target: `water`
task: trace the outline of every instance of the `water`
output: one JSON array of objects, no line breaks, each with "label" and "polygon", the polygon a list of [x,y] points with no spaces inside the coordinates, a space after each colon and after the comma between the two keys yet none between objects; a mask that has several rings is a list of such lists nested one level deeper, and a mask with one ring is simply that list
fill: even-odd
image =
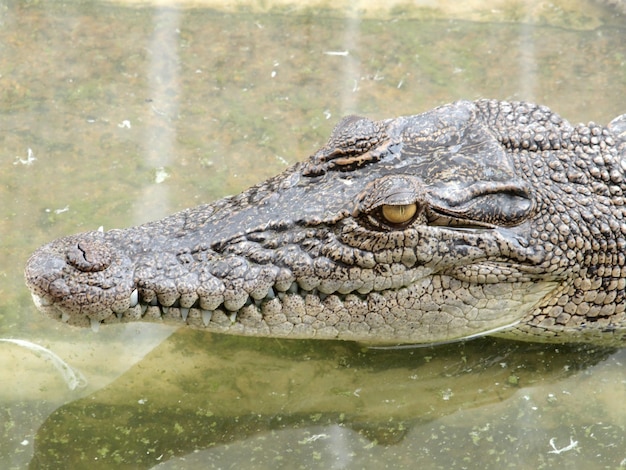
[{"label": "water", "polygon": [[417,113],[459,98],[525,99],[546,104],[573,122],[594,120],[605,124],[626,110],[626,29],[623,16],[590,2],[551,5],[495,2],[483,10],[395,8],[344,11],[281,7],[277,10],[184,8],[90,2],[0,2],[0,337],[26,340],[52,351],[79,375],[72,390],[50,356],[15,343],[0,342],[0,459],[3,468],[328,468],[617,468],[626,466],[626,352],[594,348],[532,345],[487,339],[443,347],[393,351],[369,350],[352,343],[236,338],[145,324],[105,327],[98,333],[68,328],[38,315],[21,278],[25,260],[36,247],[54,238],[78,231],[134,225],[243,189],[312,154],[342,115],[356,113],[378,118]]}]

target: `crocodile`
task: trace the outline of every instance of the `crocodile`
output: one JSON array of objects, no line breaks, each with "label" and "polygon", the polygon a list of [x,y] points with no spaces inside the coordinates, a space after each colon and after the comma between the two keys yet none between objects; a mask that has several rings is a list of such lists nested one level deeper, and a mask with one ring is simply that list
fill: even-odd
[{"label": "crocodile", "polygon": [[623,345],[626,341],[626,113],[605,126],[593,123],[573,125],[541,104],[486,100],[450,103],[420,114],[377,121],[350,115],[336,125],[327,143],[307,160],[292,165],[283,172],[234,196],[179,212],[157,221],[125,229],[99,230],[64,237],[38,248],[27,262],[24,279],[39,310],[70,325],[86,326],[135,321],[164,321],[217,332],[256,336],[353,340],[375,345],[433,344],[489,335],[544,342],[585,342]]}]

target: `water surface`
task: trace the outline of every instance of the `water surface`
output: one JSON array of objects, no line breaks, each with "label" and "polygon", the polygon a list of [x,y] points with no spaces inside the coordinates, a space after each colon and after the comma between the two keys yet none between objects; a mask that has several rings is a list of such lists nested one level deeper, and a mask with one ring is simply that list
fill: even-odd
[{"label": "water surface", "polygon": [[369,350],[353,343],[236,338],[145,324],[105,327],[99,333],[68,328],[38,315],[21,278],[25,260],[36,247],[56,237],[80,231],[137,224],[239,191],[305,158],[322,145],[341,115],[356,113],[377,119],[420,112],[456,99],[493,98],[541,102],[573,122],[593,120],[605,124],[626,110],[626,29],[623,16],[590,2],[545,18],[511,4],[507,18],[480,21],[465,12],[447,17],[416,9],[396,9],[379,18],[334,10],[284,8],[273,12],[122,5],[99,2],[0,2],[0,337],[27,340],[50,349],[80,374],[72,390],[48,357],[13,343],[0,342],[2,385],[0,392],[0,460],[5,468],[213,468],[248,467],[252,461],[255,468],[614,468],[626,466],[626,353],[595,348],[534,345],[487,339],[456,345],[400,351]]}]

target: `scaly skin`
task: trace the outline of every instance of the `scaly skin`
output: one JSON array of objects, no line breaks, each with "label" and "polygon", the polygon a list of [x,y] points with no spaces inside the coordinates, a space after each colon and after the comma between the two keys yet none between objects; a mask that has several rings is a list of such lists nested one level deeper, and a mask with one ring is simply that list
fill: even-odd
[{"label": "scaly skin", "polygon": [[483,100],[445,105],[423,114],[376,122],[352,116],[338,123],[328,143],[308,160],[236,196],[183,211],[161,220],[128,229],[85,233],[62,238],[40,248],[29,259],[24,276],[39,309],[69,324],[85,326],[156,318],[214,331],[245,335],[358,340],[373,343],[435,343],[489,334],[539,341],[584,341],[619,345],[625,341],[626,229],[624,198],[626,158],[626,114],[605,128],[592,123],[574,127],[544,106]]}]

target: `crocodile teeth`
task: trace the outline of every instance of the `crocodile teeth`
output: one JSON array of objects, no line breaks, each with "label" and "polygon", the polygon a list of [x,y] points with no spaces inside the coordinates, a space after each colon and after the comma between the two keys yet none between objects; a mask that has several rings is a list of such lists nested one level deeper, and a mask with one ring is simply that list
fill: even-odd
[{"label": "crocodile teeth", "polygon": [[180,308],[180,311],[182,319],[186,322],[186,321],[188,317],[189,312],[189,308]]},{"label": "crocodile teeth", "polygon": [[[337,297],[340,301],[345,302],[347,295],[351,294],[363,299],[363,295],[356,291],[344,294],[339,292],[323,293],[318,288],[306,289],[293,280],[286,290],[281,290],[276,285],[269,287],[264,298],[257,298],[249,293],[245,296],[239,291],[237,298],[224,300],[223,296],[215,297],[204,297],[197,295],[191,307],[183,307],[182,297],[168,306],[162,305],[155,294],[148,302],[136,289],[131,293],[130,298],[131,310],[136,308],[137,312],[134,317],[142,317],[146,315],[156,318],[171,315],[178,317],[178,310],[180,314],[180,320],[187,323],[191,309],[201,311],[203,326],[208,327],[212,319],[213,312],[217,309],[229,318],[231,323],[236,323],[241,309],[254,306],[262,313],[263,303],[277,298],[283,301],[289,296],[298,296],[304,299],[308,295],[316,296],[322,301],[331,296]],[[183,304],[189,304],[190,295]],[[142,297],[141,303],[138,298]]]},{"label": "crocodile teeth", "polygon": [[52,305],[54,302],[51,300],[33,293],[32,294],[32,298],[34,302],[37,307],[44,307]]},{"label": "crocodile teeth", "polygon": [[100,323],[101,322],[95,319],[91,318],[90,319],[90,323],[92,331],[96,333],[99,331]]}]

